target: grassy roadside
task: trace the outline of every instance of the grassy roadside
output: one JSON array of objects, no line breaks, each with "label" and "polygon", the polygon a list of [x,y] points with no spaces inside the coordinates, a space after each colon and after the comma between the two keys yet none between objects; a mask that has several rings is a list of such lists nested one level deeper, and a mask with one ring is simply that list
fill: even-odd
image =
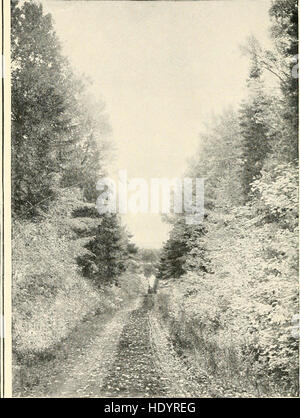
[{"label": "grassy roadside", "polygon": [[298,396],[289,388],[285,388],[275,383],[264,371],[263,364],[259,363],[256,358],[243,351],[246,348],[233,338],[226,341],[221,337],[225,332],[218,333],[218,326],[213,330],[209,325],[202,327],[198,316],[191,316],[189,311],[185,309],[185,303],[177,304],[174,295],[179,293],[179,286],[173,283],[169,285],[167,289],[160,289],[157,299],[156,311],[161,322],[168,331],[169,340],[178,356],[193,374],[196,380],[201,381],[203,375],[207,376],[207,382],[212,397],[265,397]]},{"label": "grassy roadside", "polygon": [[13,397],[39,397],[54,391],[61,381],[68,373],[79,354],[83,352],[92,342],[95,336],[100,334],[104,328],[112,319],[116,313],[121,312],[130,306],[139,295],[135,294],[134,296],[122,299],[114,308],[103,312],[100,305],[86,314],[70,331],[66,336],[59,341],[43,350],[36,351],[32,350],[25,353],[14,350],[13,357]]},{"label": "grassy roadside", "polygon": [[15,351],[13,358],[14,367],[13,368],[13,397],[35,397],[47,392],[60,378],[60,374],[65,370],[66,365],[71,358],[79,353],[89,342],[93,337],[97,326],[97,332],[101,331],[101,329],[111,318],[113,314],[109,313],[100,314],[96,312],[88,314],[63,340],[46,350],[41,352],[37,352],[28,357],[24,356],[20,357]]},{"label": "grassy roadside", "polygon": [[57,202],[47,216],[37,222],[30,221],[15,221],[13,227],[12,251],[13,255],[13,335],[13,392],[18,396],[27,394],[36,386],[45,385],[58,365],[70,355],[69,350],[80,350],[81,339],[88,340],[93,333],[93,326],[87,326],[95,320],[98,327],[107,322],[114,314],[128,305],[142,293],[146,291],[140,275],[129,269],[118,278],[118,283],[96,286],[89,280],[83,277],[76,263],[76,257],[84,252],[85,237],[79,240],[72,224],[70,214],[79,204],[74,196],[64,196],[62,202]]}]

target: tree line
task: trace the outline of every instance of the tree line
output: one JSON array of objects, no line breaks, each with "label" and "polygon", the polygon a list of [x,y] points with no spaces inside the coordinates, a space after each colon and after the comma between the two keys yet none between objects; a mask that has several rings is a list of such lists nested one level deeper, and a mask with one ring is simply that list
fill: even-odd
[{"label": "tree line", "polygon": [[44,13],[42,4],[32,1],[21,2],[13,0],[11,4],[11,55],[12,71],[11,75],[12,87],[11,95],[12,99],[12,212],[14,221],[39,223],[48,216],[50,208],[57,204],[61,208],[63,196],[76,197],[76,204],[69,215],[74,222],[70,224],[78,239],[85,237],[84,250],[77,257],[77,262],[84,275],[93,279],[97,283],[114,281],[118,274],[126,269],[127,264],[137,251],[128,234],[117,215],[99,215],[95,207],[97,196],[96,183],[106,172],[106,163],[110,155],[111,147],[110,135],[111,130],[104,104],[93,99],[90,93],[93,84],[83,76],[77,76],[72,69],[70,64],[62,52],[62,48],[54,29],[52,15]]},{"label": "tree line", "polygon": [[[198,354],[197,365],[201,358],[210,370],[216,381],[231,373],[229,379],[243,379],[245,385],[254,380],[250,385],[268,393],[298,394],[298,339],[292,332],[299,311],[298,266],[298,5],[296,0],[273,0],[269,12],[271,23],[270,32],[273,43],[272,49],[266,50],[252,36],[245,48],[250,60],[249,74],[246,82],[247,96],[237,109],[228,109],[207,124],[207,129],[201,133],[199,148],[187,170],[188,177],[205,179],[204,221],[197,225],[186,225],[185,214],[170,217],[171,231],[168,239],[163,247],[159,265],[159,278],[172,283],[177,292],[169,294],[170,302],[162,301],[162,307],[172,324],[170,330],[179,330],[173,338],[181,343],[181,347],[193,347]],[[180,302],[180,308],[174,308]]]},{"label": "tree line", "polygon": [[[201,133],[199,151],[188,168],[187,175],[195,178],[200,177],[205,179],[205,222],[197,227],[185,224],[184,215],[171,217],[169,221],[173,226],[170,236],[164,247],[160,265],[160,278],[179,277],[191,268],[191,259],[197,255],[196,268],[209,269],[209,261],[202,244],[201,237],[205,236],[211,213],[220,208],[227,212],[235,206],[251,205],[261,211],[259,199],[264,187],[268,187],[279,174],[294,173],[298,166],[298,78],[292,74],[297,65],[298,41],[297,1],[275,0],[269,11],[272,22],[271,33],[274,46],[273,50],[263,50],[254,37],[250,38],[246,48],[251,62],[247,85],[248,95],[237,110],[228,109],[211,122],[206,132]],[[267,72],[272,73],[279,82],[279,89],[272,92],[265,88],[263,76]],[[269,220],[278,221],[282,218],[282,214],[268,214]],[[283,189],[277,191],[279,200],[288,191]],[[294,221],[291,227],[295,227]]]}]

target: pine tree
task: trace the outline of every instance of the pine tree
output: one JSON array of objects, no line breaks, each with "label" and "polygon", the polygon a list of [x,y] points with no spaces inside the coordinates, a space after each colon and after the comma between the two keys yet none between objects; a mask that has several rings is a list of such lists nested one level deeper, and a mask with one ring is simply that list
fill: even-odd
[{"label": "pine tree", "polygon": [[98,224],[96,228],[96,234],[89,240],[85,246],[87,252],[77,258],[78,265],[82,268],[83,276],[90,278],[98,285],[108,284],[113,282],[117,282],[117,278],[122,272],[126,271],[127,263],[131,255],[136,252],[136,248],[130,244],[128,235],[123,227],[121,226],[119,218],[114,214],[104,214],[103,216],[95,215]]},{"label": "pine tree", "polygon": [[285,130],[285,134],[290,161],[298,161],[298,112],[299,94],[298,85],[299,87],[297,64],[298,66],[298,0],[274,0],[270,9],[270,13],[273,23],[271,31],[276,50],[283,59],[283,63],[287,69],[287,75],[281,81],[281,87],[285,100],[284,111],[282,115],[286,125],[290,128]]},{"label": "pine tree", "polygon": [[75,77],[67,60],[62,55],[60,45],[54,30],[51,15],[44,15],[42,5],[34,2],[26,2],[22,5],[12,1],[12,30],[11,34],[12,64],[12,210],[18,216],[30,218],[47,209],[49,202],[57,197],[59,188],[78,186],[84,191],[84,198],[93,202],[97,197],[95,185],[104,172],[104,160],[109,149],[109,142],[106,137],[111,130],[104,112],[104,104],[91,101],[86,82]]},{"label": "pine tree", "polygon": [[12,185],[13,189],[12,202],[13,211],[17,214],[24,216],[31,216],[35,214],[38,206],[45,208],[49,202],[49,199],[56,195],[55,191],[59,180],[59,163],[57,146],[63,133],[69,128],[70,118],[66,112],[67,104],[65,99],[67,83],[65,78],[64,61],[60,52],[60,46],[54,31],[50,15],[43,15],[42,6],[32,2],[26,2],[20,7],[16,2],[12,2],[12,21],[11,44],[12,70]]},{"label": "pine tree", "polygon": [[[188,271],[192,270],[196,265],[190,258],[191,251],[197,246],[195,241],[205,234],[205,229],[203,224],[195,225],[189,225],[187,224],[184,216],[177,216],[170,234],[169,238],[163,247],[158,268],[159,270],[158,277],[163,279],[172,278],[179,278]],[[203,250],[198,252],[197,268],[205,270],[205,266],[206,262],[202,256],[205,251]]]}]

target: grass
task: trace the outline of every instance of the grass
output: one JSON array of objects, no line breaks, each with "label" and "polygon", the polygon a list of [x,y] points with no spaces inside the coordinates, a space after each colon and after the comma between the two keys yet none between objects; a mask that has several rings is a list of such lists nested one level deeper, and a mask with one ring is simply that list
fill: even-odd
[{"label": "grass", "polygon": [[191,317],[182,308],[179,312],[175,313],[173,307],[174,302],[169,294],[164,291],[158,293],[157,307],[161,320],[167,327],[173,347],[180,357],[193,372],[195,377],[200,379],[204,374],[209,377],[212,393],[217,397],[267,397],[290,396],[297,396],[297,389],[283,388],[270,376],[266,372],[263,364],[256,362],[254,356],[243,355],[243,348],[232,338],[229,344],[230,336],[228,336],[226,344],[223,344],[221,339],[216,331],[208,327],[201,326],[195,317]]},{"label": "grass", "polygon": [[[88,280],[82,276],[76,262],[76,257],[83,249],[82,244],[66,223],[68,212],[62,211],[55,213],[38,222],[14,221],[12,246],[13,260],[13,362],[14,372],[13,389],[18,393],[25,393],[43,380],[43,370],[47,371],[50,363],[62,360],[67,354],[67,344],[68,340],[72,341],[78,327],[84,332],[87,321],[92,317],[105,318],[123,307],[144,290],[139,276],[132,272],[128,272],[118,279],[118,285],[104,286],[97,288]],[[72,207],[72,201],[68,202]]]}]

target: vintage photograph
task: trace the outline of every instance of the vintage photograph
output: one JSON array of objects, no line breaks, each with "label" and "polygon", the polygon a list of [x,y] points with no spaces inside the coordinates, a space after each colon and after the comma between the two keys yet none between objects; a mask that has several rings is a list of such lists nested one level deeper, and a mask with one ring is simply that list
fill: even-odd
[{"label": "vintage photograph", "polygon": [[123,1],[31,0],[7,0],[10,4],[11,168],[11,270],[12,397],[20,398],[294,398],[299,396],[298,146],[298,0]]}]

